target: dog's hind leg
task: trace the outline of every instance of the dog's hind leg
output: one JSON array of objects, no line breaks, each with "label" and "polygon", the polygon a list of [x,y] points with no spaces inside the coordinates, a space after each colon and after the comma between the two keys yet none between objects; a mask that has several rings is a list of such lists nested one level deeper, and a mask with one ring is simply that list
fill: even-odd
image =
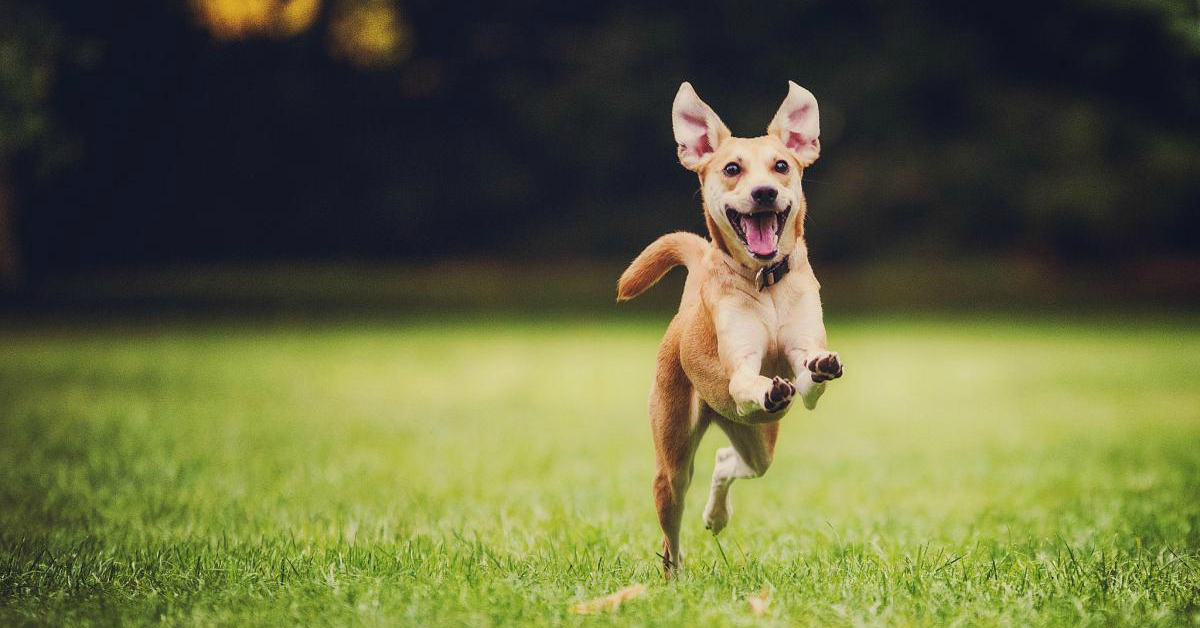
[{"label": "dog's hind leg", "polygon": [[664,533],[662,556],[665,577],[670,577],[683,565],[679,537],[686,492],[694,470],[694,454],[709,420],[700,410],[700,403],[680,370],[678,381],[661,373],[651,395],[650,410],[651,424],[656,450],[656,473],[653,484],[653,492],[660,524]]},{"label": "dog's hind leg", "polygon": [[763,476],[773,460],[773,451],[779,427],[778,422],[756,425],[739,424],[720,417],[713,418],[728,436],[732,446],[719,449],[716,453],[716,459],[708,501],[703,513],[704,524],[715,536],[726,526],[732,513],[732,508],[729,497],[729,489],[734,480],[742,478],[748,479]]}]

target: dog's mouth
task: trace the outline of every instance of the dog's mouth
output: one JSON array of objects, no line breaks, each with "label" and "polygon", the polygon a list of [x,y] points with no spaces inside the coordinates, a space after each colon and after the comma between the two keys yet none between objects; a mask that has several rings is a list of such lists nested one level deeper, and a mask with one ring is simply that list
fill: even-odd
[{"label": "dog's mouth", "polygon": [[779,243],[784,226],[791,210],[791,204],[786,209],[779,211],[759,211],[748,214],[743,214],[726,205],[727,217],[736,234],[754,257],[764,260],[771,259],[777,254]]}]

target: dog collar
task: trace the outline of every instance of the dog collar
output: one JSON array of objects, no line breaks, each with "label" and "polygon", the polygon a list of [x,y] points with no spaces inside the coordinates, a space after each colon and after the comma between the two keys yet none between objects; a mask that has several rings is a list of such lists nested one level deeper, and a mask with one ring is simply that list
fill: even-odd
[{"label": "dog collar", "polygon": [[789,260],[791,255],[786,256],[776,263],[766,267],[760,267],[751,277],[750,270],[743,266],[726,253],[720,252],[727,266],[736,273],[754,282],[757,290],[761,292],[767,287],[778,283],[790,270]]},{"label": "dog collar", "polygon": [[755,282],[758,290],[761,291],[767,287],[778,282],[790,271],[789,260],[789,256],[785,256],[781,260],[770,266],[760,268],[755,275]]}]

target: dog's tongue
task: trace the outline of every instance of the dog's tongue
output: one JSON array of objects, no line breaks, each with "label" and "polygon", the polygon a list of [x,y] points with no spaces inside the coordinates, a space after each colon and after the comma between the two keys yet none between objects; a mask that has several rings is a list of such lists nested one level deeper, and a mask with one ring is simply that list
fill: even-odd
[{"label": "dog's tongue", "polygon": [[777,250],[777,220],[775,212],[763,212],[758,214],[745,215],[741,217],[742,228],[746,235],[747,245],[751,252],[758,255],[767,256],[773,255]]}]

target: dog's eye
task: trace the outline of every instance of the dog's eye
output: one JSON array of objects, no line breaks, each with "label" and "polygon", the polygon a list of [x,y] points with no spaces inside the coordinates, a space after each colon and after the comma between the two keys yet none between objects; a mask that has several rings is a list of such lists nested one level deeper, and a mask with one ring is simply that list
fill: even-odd
[{"label": "dog's eye", "polygon": [[737,163],[731,162],[724,166],[723,171],[726,176],[731,177],[737,176],[741,171],[741,167]]},{"label": "dog's eye", "polygon": [[789,172],[789,167],[788,163],[784,160],[779,160],[775,162],[774,168],[776,172],[783,174]]}]

